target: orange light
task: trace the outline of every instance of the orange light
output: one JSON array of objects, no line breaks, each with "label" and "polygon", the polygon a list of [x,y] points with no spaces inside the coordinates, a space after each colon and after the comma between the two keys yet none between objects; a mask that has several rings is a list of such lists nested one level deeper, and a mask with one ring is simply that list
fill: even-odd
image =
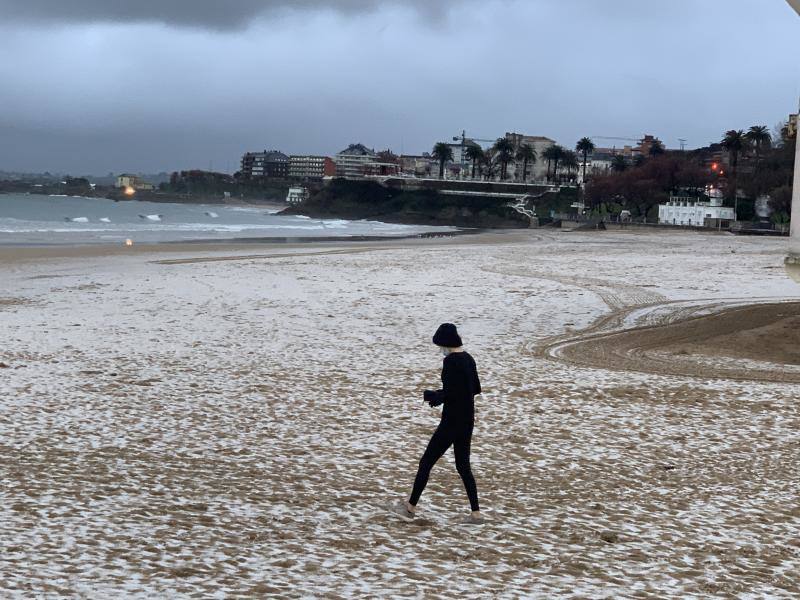
[{"label": "orange light", "polygon": [[715,171],[718,170],[719,166],[717,162],[713,163],[712,162],[711,169]]},{"label": "orange light", "polygon": [[136,192],[134,188],[130,186],[126,186],[124,191],[125,195],[129,196],[133,196]]}]

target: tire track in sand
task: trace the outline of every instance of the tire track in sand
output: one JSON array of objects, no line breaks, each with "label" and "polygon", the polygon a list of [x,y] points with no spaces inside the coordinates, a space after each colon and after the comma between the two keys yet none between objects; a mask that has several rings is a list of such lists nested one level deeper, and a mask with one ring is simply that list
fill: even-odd
[{"label": "tire track in sand", "polygon": [[[534,349],[537,355],[571,364],[617,371],[637,372],[660,375],[686,376],[695,378],[790,383],[800,383],[800,366],[769,362],[756,354],[744,359],[718,353],[700,352],[687,350],[721,337],[744,334],[763,327],[772,326],[788,318],[800,317],[800,302],[788,300],[778,301],[772,297],[769,301],[736,300],[720,301],[705,304],[667,303],[649,308],[636,319],[637,325],[624,327],[633,310],[621,311],[605,322],[591,327],[570,337],[552,338]],[[608,327],[609,321],[615,321],[623,326]]]},{"label": "tire track in sand", "polygon": [[637,286],[594,278],[566,276],[529,270],[523,267],[500,268],[486,267],[485,271],[501,274],[554,281],[586,290],[599,296],[611,310],[584,329],[548,338],[544,341],[523,343],[523,352],[533,356],[585,367],[660,375],[682,376],[695,378],[790,383],[800,383],[800,367],[766,361],[756,356],[743,360],[720,354],[689,352],[679,346],[692,347],[717,337],[734,335],[772,325],[783,319],[800,316],[800,303],[794,298],[710,298],[687,300],[669,300],[660,293]]}]

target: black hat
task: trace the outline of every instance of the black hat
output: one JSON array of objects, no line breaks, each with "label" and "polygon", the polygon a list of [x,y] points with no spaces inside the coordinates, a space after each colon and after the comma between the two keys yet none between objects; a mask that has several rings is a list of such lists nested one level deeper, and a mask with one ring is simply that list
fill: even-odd
[{"label": "black hat", "polygon": [[439,327],[433,337],[433,343],[438,346],[444,347],[455,348],[461,347],[463,344],[455,325],[451,323],[442,323]]}]

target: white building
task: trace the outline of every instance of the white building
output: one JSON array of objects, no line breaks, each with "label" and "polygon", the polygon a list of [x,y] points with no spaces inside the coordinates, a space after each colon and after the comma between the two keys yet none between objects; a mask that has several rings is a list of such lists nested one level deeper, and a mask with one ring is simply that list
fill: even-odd
[{"label": "white building", "polygon": [[[549,138],[542,136],[534,136],[511,132],[507,132],[504,137],[509,140],[515,148],[515,152],[524,144],[530,145],[536,153],[537,157],[534,163],[528,165],[527,181],[541,181],[546,178],[547,170],[547,161],[544,157],[544,153],[549,147],[554,145],[555,141]],[[521,161],[518,164],[514,162],[510,163],[508,169],[509,178],[513,180],[521,181],[522,176],[523,165]]]},{"label": "white building", "polygon": [[659,205],[659,223],[673,225],[703,226],[721,224],[722,221],[736,221],[736,216],[733,208],[723,206],[723,200],[719,190],[711,189],[709,195],[709,201],[701,201],[696,197],[671,196],[668,203]]},{"label": "white building", "polygon": [[298,186],[294,186],[289,188],[288,193],[286,198],[286,202],[290,204],[298,204],[304,202],[309,196],[309,191],[306,187]]},{"label": "white building", "polygon": [[154,190],[155,186],[151,183],[144,180],[138,176],[129,174],[122,174],[117,177],[116,187],[122,189],[131,189],[135,191],[142,190]]},{"label": "white building", "polygon": [[481,146],[474,141],[466,137],[462,142],[446,144],[450,147],[453,154],[453,160],[450,164],[460,165],[462,174],[465,178],[471,171],[472,162],[468,157],[467,152],[470,147],[474,147],[481,148]]},{"label": "white building", "polygon": [[[587,165],[587,176],[607,174],[612,168],[614,156],[609,154],[595,152],[588,156]],[[582,156],[579,156],[580,163],[582,168]]]},{"label": "white building", "polygon": [[357,144],[352,144],[337,154],[335,158],[336,170],[337,177],[364,177],[367,169],[367,165],[377,162],[376,154],[374,150],[368,148],[358,142]]}]

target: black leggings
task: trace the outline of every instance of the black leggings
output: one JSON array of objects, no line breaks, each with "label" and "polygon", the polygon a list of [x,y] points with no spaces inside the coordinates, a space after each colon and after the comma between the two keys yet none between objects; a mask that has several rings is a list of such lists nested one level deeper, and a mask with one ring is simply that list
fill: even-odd
[{"label": "black leggings", "polygon": [[472,433],[472,428],[462,429],[450,429],[440,425],[434,433],[420,461],[409,503],[416,506],[429,478],[430,472],[435,463],[442,457],[449,447],[453,444],[456,466],[457,470],[464,484],[470,503],[472,511],[478,511],[479,507],[476,483],[470,468],[470,449]]}]

